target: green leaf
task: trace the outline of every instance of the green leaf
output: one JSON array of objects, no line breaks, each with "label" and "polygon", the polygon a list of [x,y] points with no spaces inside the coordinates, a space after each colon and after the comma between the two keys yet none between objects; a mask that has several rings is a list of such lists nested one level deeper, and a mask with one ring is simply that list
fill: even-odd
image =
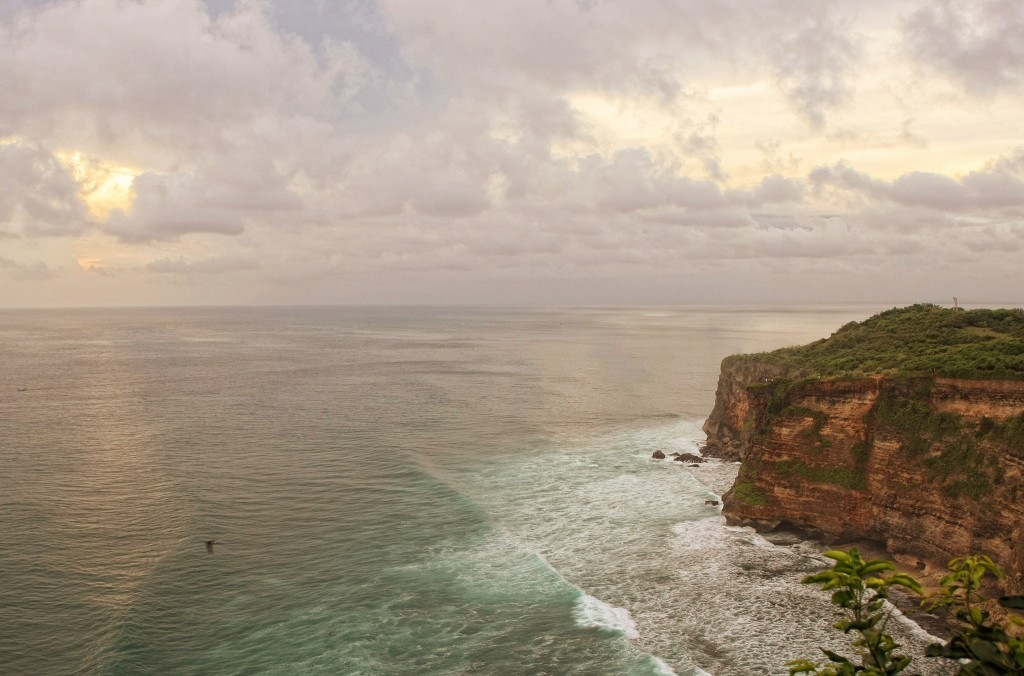
[{"label": "green leaf", "polygon": [[975,657],[983,662],[990,663],[996,663],[1000,661],[1001,656],[1000,652],[995,645],[986,641],[976,640],[971,640],[968,644],[968,648]]},{"label": "green leaf", "polygon": [[847,664],[851,663],[849,659],[830,650],[825,649],[821,649],[824,654],[833,662],[841,664]]},{"label": "green leaf", "polygon": [[827,582],[835,578],[835,572],[828,570],[804,577],[801,581],[802,584],[813,584]]},{"label": "green leaf", "polygon": [[790,676],[806,673],[815,673],[819,666],[807,659],[792,660],[787,664]]},{"label": "green leaf", "polygon": [[854,599],[854,595],[848,590],[845,589],[834,592],[831,598],[831,602],[835,605],[845,608],[850,606]]},{"label": "green leaf", "polygon": [[865,577],[874,573],[889,570],[895,570],[895,566],[892,562],[885,560],[873,560],[864,565],[860,572],[861,576]]},{"label": "green leaf", "polygon": [[[834,550],[830,550],[825,553],[824,556],[842,563],[847,563],[851,562],[851,556],[845,552]],[[851,549],[851,553],[855,553],[856,549]]]},{"label": "green leaf", "polygon": [[889,578],[889,584],[902,586],[914,592],[918,595],[923,595],[923,589],[918,581],[909,575],[901,573],[898,573]]},{"label": "green leaf", "polygon": [[868,629],[870,629],[873,624],[870,620],[855,620],[849,622],[848,626],[848,630],[852,630],[861,631]]},{"label": "green leaf", "polygon": [[937,643],[938,644],[930,644],[926,649],[925,655],[929,657],[940,657],[952,659],[955,658],[950,645]]}]

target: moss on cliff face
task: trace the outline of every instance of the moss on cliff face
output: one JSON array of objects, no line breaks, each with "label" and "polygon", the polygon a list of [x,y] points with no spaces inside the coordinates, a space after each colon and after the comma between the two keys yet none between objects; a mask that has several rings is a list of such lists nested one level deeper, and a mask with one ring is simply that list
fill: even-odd
[{"label": "moss on cliff face", "polygon": [[933,380],[897,380],[884,383],[872,414],[872,424],[899,439],[901,452],[917,460],[927,469],[928,477],[939,485],[949,498],[964,496],[975,499],[987,498],[1001,479],[998,454],[1012,449],[1005,443],[1005,439],[1014,436],[1015,426],[1009,422],[1001,423],[991,420],[976,424],[948,411],[937,410],[931,400]]},{"label": "moss on cliff face", "polygon": [[758,507],[762,507],[767,506],[768,502],[763,493],[757,488],[753,482],[747,481],[736,484],[732,492],[731,497],[738,502],[748,505]]},{"label": "moss on cliff face", "polygon": [[978,426],[977,435],[982,438],[987,437],[996,439],[1004,443],[1008,449],[1015,457],[1024,459],[1024,410],[1018,415],[1010,418],[1001,423],[996,422],[989,418],[984,418]]},{"label": "moss on cliff face", "polygon": [[836,466],[824,468],[818,468],[812,467],[799,460],[787,460],[776,464],[775,472],[781,476],[789,476],[796,475],[816,483],[837,485],[848,489],[861,491],[866,489],[866,477],[863,470],[842,466]]}]

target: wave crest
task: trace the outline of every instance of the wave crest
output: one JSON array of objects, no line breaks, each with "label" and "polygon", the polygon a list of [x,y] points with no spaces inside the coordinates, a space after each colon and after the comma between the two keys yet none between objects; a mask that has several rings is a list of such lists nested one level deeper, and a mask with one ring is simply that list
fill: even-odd
[{"label": "wave crest", "polygon": [[629,639],[639,639],[639,632],[636,624],[628,610],[610,605],[592,596],[584,594],[577,603],[573,613],[577,626],[585,628],[594,628],[623,634]]}]

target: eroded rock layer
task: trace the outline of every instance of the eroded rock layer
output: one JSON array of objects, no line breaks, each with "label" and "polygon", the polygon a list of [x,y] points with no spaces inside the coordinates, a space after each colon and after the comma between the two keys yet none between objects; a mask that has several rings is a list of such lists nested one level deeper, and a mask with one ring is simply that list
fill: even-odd
[{"label": "eroded rock layer", "polygon": [[989,555],[1007,572],[1006,590],[1020,592],[1024,578],[1024,381],[993,381],[924,377],[874,377],[840,380],[786,380],[776,366],[748,357],[724,361],[714,411],[704,426],[708,436],[707,454],[744,461],[735,484],[724,496],[724,513],[730,522],[768,530],[784,525],[842,540],[867,539],[883,543],[894,557],[912,565],[943,568],[951,558],[977,552]]}]

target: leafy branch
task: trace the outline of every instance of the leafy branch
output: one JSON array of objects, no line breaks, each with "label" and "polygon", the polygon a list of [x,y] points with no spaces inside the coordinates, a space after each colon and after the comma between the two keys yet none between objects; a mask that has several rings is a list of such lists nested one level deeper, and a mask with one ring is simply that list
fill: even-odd
[{"label": "leafy branch", "polygon": [[821,584],[824,590],[833,590],[832,603],[842,609],[844,615],[834,626],[844,633],[857,633],[853,645],[859,654],[860,664],[830,650],[821,649],[831,662],[823,666],[806,659],[789,662],[790,675],[809,673],[824,676],[851,676],[855,674],[866,676],[884,676],[900,673],[911,663],[911,657],[897,653],[901,646],[885,631],[895,606],[887,603],[890,590],[895,587],[903,587],[918,595],[922,594],[921,586],[914,578],[902,573],[894,573],[895,565],[885,560],[865,561],[855,547],[848,552],[830,551],[824,555],[835,561],[833,568],[804,578],[803,582],[809,584]]},{"label": "leafy branch", "polygon": [[[836,562],[831,569],[803,578],[805,584],[820,584],[824,590],[833,590],[832,603],[841,609],[843,616],[834,626],[844,632],[858,634],[852,645],[858,651],[859,663],[826,649],[821,650],[831,661],[823,666],[805,658],[788,663],[790,675],[813,674],[819,676],[886,676],[900,673],[910,665],[912,658],[897,653],[900,646],[885,630],[894,608],[887,603],[889,591],[894,587],[903,587],[920,596],[922,592],[919,582],[907,574],[895,573],[895,565],[885,560],[864,561],[855,547],[846,552],[830,551],[825,555]],[[988,577],[1002,579],[1002,572],[988,556],[976,555],[955,559],[948,564],[951,572],[940,581],[941,589],[921,603],[927,611],[942,610],[949,614],[953,635],[948,643],[933,644],[927,648],[926,656],[958,661],[957,676],[987,676],[1024,675],[1024,618],[1010,611],[1024,609],[1024,596],[1005,596],[997,600],[1007,611],[1005,620],[997,620],[984,605],[986,600],[980,591]]]},{"label": "leafy branch", "polygon": [[[942,590],[926,601],[925,608],[929,610],[943,609],[947,612],[955,626],[955,634],[948,643],[929,646],[926,655],[963,661],[958,674],[974,676],[993,676],[1005,674],[1024,674],[1024,640],[1007,632],[1009,627],[995,622],[991,614],[983,605],[986,599],[980,592],[986,577],[1001,579],[1003,575],[998,567],[988,556],[977,555],[955,559],[948,564],[951,572],[941,580]],[[999,598],[999,603],[1006,608],[1024,608],[1024,595]],[[1008,625],[1024,626],[1024,617],[1010,613],[1007,620]]]}]

